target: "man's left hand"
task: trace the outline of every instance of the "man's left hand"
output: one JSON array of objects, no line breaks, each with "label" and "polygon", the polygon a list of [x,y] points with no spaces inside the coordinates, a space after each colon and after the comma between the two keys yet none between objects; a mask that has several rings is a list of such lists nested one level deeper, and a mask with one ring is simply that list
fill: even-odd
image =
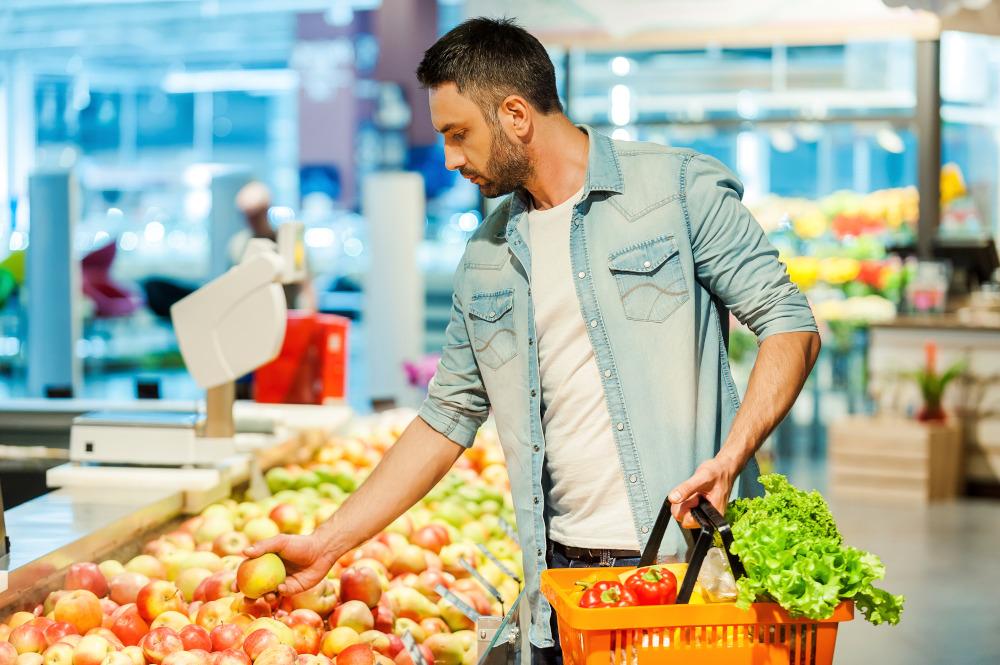
[{"label": "man's left hand", "polygon": [[701,464],[692,476],[672,490],[668,496],[672,504],[672,514],[684,528],[698,528],[698,524],[690,514],[690,510],[698,504],[699,496],[705,496],[719,512],[724,515],[734,482],[739,472],[739,465],[718,456]]}]

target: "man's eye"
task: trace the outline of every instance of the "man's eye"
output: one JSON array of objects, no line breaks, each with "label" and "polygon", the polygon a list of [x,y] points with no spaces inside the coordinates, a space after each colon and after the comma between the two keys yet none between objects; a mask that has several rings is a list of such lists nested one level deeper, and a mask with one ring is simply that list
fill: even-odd
[{"label": "man's eye", "polygon": [[465,139],[465,132],[460,132],[452,135],[453,140],[460,142]]}]

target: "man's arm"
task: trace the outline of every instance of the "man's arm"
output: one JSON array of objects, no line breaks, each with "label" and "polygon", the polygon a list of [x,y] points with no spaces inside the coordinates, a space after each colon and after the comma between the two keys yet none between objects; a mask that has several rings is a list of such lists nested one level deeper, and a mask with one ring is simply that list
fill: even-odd
[{"label": "man's arm", "polygon": [[689,225],[695,272],[700,283],[722,300],[725,306],[759,338],[760,346],[743,403],[720,450],[714,458],[703,463],[690,478],[669,493],[675,516],[691,527],[697,526],[687,513],[701,494],[707,497],[719,511],[724,510],[737,477],[758,448],[791,408],[815,362],[820,346],[816,325],[807,301],[790,279],[774,248],[767,240],[760,226],[741,202],[742,186],[733,174],[715,159],[696,155],[686,164],[682,179],[682,200]]},{"label": "man's arm", "polygon": [[282,535],[259,542],[246,551],[247,557],[257,557],[267,552],[275,552],[284,560],[290,574],[279,591],[283,594],[297,594],[318,584],[340,556],[378,533],[418,501],[438,483],[465,449],[439,433],[419,417],[414,419],[357,491],[348,498],[336,513],[309,535]]}]

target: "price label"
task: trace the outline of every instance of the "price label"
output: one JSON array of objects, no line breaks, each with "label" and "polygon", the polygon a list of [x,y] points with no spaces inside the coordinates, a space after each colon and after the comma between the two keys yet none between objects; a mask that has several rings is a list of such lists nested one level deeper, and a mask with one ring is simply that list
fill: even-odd
[{"label": "price label", "polygon": [[405,630],[401,639],[405,647],[411,656],[414,665],[429,665],[424,658],[423,653],[418,646],[409,630]]},{"label": "price label", "polygon": [[460,565],[490,593],[498,602],[503,603],[503,599],[498,590],[485,579],[474,566],[464,559],[459,559]]},{"label": "price label", "polygon": [[480,543],[478,547],[483,554],[500,569],[501,572],[519,584],[523,581],[492,553],[484,544]]},{"label": "price label", "polygon": [[513,527],[503,518],[499,516],[498,521],[500,527],[509,538],[516,541],[517,537],[516,533]]},{"label": "price label", "polygon": [[457,608],[468,618],[474,622],[478,621],[481,615],[473,608],[449,590],[442,585],[438,584],[435,588],[435,591],[446,600]]}]

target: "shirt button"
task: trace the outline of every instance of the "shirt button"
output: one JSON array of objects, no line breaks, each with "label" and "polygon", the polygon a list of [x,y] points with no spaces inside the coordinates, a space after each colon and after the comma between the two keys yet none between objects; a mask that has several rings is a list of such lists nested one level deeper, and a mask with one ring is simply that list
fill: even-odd
[{"label": "shirt button", "polygon": [[534,504],[539,504],[539,497],[535,496],[533,499]]},{"label": "shirt button", "polygon": [[540,550],[537,550],[537,556],[540,557],[542,556],[542,550],[538,549]]},{"label": "shirt button", "polygon": [[531,397],[535,397],[537,393],[536,394],[536,390],[532,389],[530,392]]},{"label": "shirt button", "polygon": [[531,346],[532,346],[534,341],[533,339],[529,339],[528,341],[528,345]]},{"label": "shirt button", "polygon": [[578,274],[578,278],[582,279],[585,278],[586,274],[585,272],[579,272]]},{"label": "shirt button", "polygon": [[606,378],[610,378],[612,375],[612,374],[611,370],[605,370],[604,375]]},{"label": "shirt button", "polygon": [[646,268],[652,267],[650,266],[652,265],[650,261],[645,261],[642,265]]},{"label": "shirt button", "polygon": [[595,319],[590,321],[590,326],[593,328],[597,327],[598,323],[599,322]]},{"label": "shirt button", "polygon": [[637,476],[636,474],[632,474],[631,476],[630,474],[629,481],[632,483],[636,483],[637,481]]},{"label": "shirt button", "polygon": [[492,318],[496,316],[496,315],[495,311],[491,311],[490,313],[489,311],[489,317]]},{"label": "shirt button", "polygon": [[536,452],[536,453],[540,451],[540,446],[536,444],[536,445],[533,446],[533,451]]},{"label": "shirt button", "polygon": [[641,529],[642,533],[644,533],[644,534],[649,532],[649,527],[647,526],[643,526]]},{"label": "shirt button", "polygon": [[617,423],[616,427],[618,431],[623,431],[624,429],[624,424],[622,423]]}]

